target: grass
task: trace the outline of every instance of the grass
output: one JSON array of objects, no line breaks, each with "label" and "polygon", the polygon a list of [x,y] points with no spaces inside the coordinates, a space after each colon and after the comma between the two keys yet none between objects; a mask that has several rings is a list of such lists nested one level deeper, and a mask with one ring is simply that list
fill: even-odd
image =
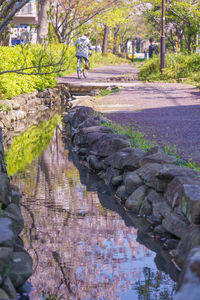
[{"label": "grass", "polygon": [[0,111],[10,111],[11,109],[8,105],[4,104],[3,104],[1,105],[0,106]]},{"label": "grass", "polygon": [[146,59],[134,59],[133,63],[134,67],[140,69],[146,61]]},{"label": "grass", "polygon": [[111,94],[116,93],[120,91],[120,88],[117,87],[113,89],[106,89],[100,90],[97,96],[98,97],[103,97]]},{"label": "grass", "polygon": [[[146,151],[155,146],[159,146],[157,144],[147,140],[144,138],[145,134],[139,131],[134,129],[132,125],[126,126],[121,126],[116,123],[107,121],[109,122],[107,122],[102,124],[102,125],[112,129],[115,132],[119,134],[126,135],[130,141],[131,147],[138,148],[140,148]],[[195,162],[191,160],[186,161],[180,158],[175,147],[171,147],[167,145],[166,145],[164,149],[165,153],[168,155],[174,156],[177,160],[176,164],[183,167],[187,167],[192,169],[200,173],[200,165],[199,165]]]},{"label": "grass", "polygon": [[130,142],[132,147],[139,148],[141,148],[146,151],[156,145],[145,139],[144,138],[145,134],[136,130],[135,131],[131,125],[127,126],[121,126],[115,123],[109,122],[105,123],[103,125],[108,127],[119,134],[126,135],[128,138]]},{"label": "grass", "polygon": [[140,80],[145,81],[153,82],[157,81],[172,82],[180,82],[189,83],[194,85],[200,88],[200,67],[199,69],[200,61],[200,54],[190,54],[179,53],[177,56],[173,53],[168,53],[166,56],[166,67],[163,71],[163,74],[160,73],[160,57],[156,55],[153,59],[149,59],[144,62],[140,69],[139,78]]}]

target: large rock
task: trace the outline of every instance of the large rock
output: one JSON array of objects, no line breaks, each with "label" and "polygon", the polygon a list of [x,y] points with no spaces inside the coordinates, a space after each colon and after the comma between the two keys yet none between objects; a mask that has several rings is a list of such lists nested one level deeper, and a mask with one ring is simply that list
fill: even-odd
[{"label": "large rock", "polygon": [[[91,146],[96,143],[102,138],[107,137],[107,134],[106,134],[102,132],[89,132],[89,133],[84,135],[80,133],[79,136],[82,137],[83,142],[81,143],[85,142],[86,145],[87,143],[88,148],[91,149]],[[81,140],[80,137],[79,139]]]},{"label": "large rock", "polygon": [[1,227],[0,234],[0,246],[3,247],[12,247],[15,241],[16,237],[16,236],[13,231],[12,226],[13,226],[12,221],[10,218],[2,217],[0,217],[0,229]]},{"label": "large rock", "polygon": [[172,250],[176,249],[180,241],[179,239],[170,238],[166,240],[164,244],[164,247],[170,250]]},{"label": "large rock", "polygon": [[179,215],[173,212],[171,212],[171,214],[166,215],[162,222],[163,227],[169,232],[179,238],[182,238],[185,234],[187,230],[188,224],[188,223],[183,220],[182,219]]},{"label": "large rock", "polygon": [[65,125],[69,123],[71,124],[71,122],[72,118],[76,112],[76,108],[72,109],[69,109],[71,110],[66,113],[63,113],[63,121],[65,124]]},{"label": "large rock", "polygon": [[168,164],[164,165],[163,166],[160,170],[157,175],[158,178],[164,180],[172,180],[174,177],[179,176],[195,177],[199,174],[197,172],[189,168],[184,168],[179,166]]},{"label": "large rock", "polygon": [[79,125],[79,128],[82,128],[94,126],[98,126],[100,122],[101,121],[91,118],[90,118],[86,120]]},{"label": "large rock", "polygon": [[17,296],[16,291],[9,277],[6,277],[3,283],[3,287],[2,285],[3,288],[9,296],[9,297],[13,299],[17,299]]},{"label": "large rock", "polygon": [[113,177],[111,181],[112,186],[116,187],[120,185],[121,183],[122,185],[123,180],[123,176],[122,175],[118,175],[118,176]]},{"label": "large rock", "polygon": [[17,288],[21,286],[32,274],[32,260],[28,253],[22,252],[14,252],[13,265],[10,272],[10,278],[15,288]]},{"label": "large rock", "polygon": [[161,213],[161,206],[164,204],[165,200],[162,194],[157,192],[153,190],[152,191],[148,193],[147,198],[148,201],[152,203],[152,215],[156,218],[161,220],[163,217]]},{"label": "large rock", "polygon": [[181,276],[179,284],[180,287],[177,293],[174,298],[174,300],[199,300],[200,298],[200,247],[199,247],[192,249],[188,257],[183,270]]},{"label": "large rock", "polygon": [[13,190],[12,189],[11,196],[11,202],[17,205],[18,206],[20,206],[20,202],[21,198],[19,193]]},{"label": "large rock", "polygon": [[128,194],[129,195],[133,193],[139,186],[143,185],[143,183],[141,179],[137,173],[135,172],[128,172],[124,173],[124,183],[126,190],[126,191]]},{"label": "large rock", "polygon": [[134,170],[138,168],[139,166],[139,160],[143,157],[145,153],[142,149],[132,148],[124,148],[124,149],[113,154],[112,154],[104,160],[105,164],[106,164],[115,168],[120,169]]},{"label": "large rock", "polygon": [[142,166],[143,166],[148,163],[152,163],[167,164],[175,164],[176,162],[176,158],[172,156],[170,156],[162,152],[158,152],[153,154],[152,155],[146,156],[141,159],[139,163],[141,167]]},{"label": "large rock", "polygon": [[162,217],[166,217],[171,214],[172,210],[173,211],[170,205],[166,202],[159,203],[161,204],[159,207],[159,212]]},{"label": "large rock", "polygon": [[72,117],[71,120],[69,120],[72,126],[76,128],[84,121],[90,117],[94,114],[94,110],[92,108],[88,107],[76,107],[75,112]]},{"label": "large rock", "polygon": [[0,176],[0,203],[1,203],[6,206],[10,203],[11,198],[10,195],[11,191],[10,188],[9,181],[8,177],[6,173],[1,173]]},{"label": "large rock", "polygon": [[138,213],[145,198],[147,191],[148,188],[144,185],[142,185],[129,196],[125,203],[125,206],[126,208]]},{"label": "large rock", "polygon": [[165,153],[165,151],[164,147],[156,146],[155,146],[151,148],[145,153],[145,156],[149,156],[157,153]]},{"label": "large rock", "polygon": [[183,194],[181,203],[182,211],[185,215],[189,221],[190,223],[199,224],[200,224],[200,185],[194,185],[196,184],[188,185],[187,184],[183,186]]},{"label": "large rock", "polygon": [[105,126],[92,126],[90,127],[85,127],[80,129],[80,133],[86,135],[84,134],[93,133],[101,132],[104,133],[112,133],[112,130],[109,128]]},{"label": "large rock", "polygon": [[137,241],[138,242],[146,247],[151,250],[155,252],[160,252],[161,248],[162,248],[161,241],[158,239],[154,239],[152,238],[153,232],[143,232],[140,230],[138,230]]},{"label": "large rock", "polygon": [[13,254],[13,250],[12,248],[4,247],[0,247],[0,276],[4,279],[7,275],[9,272],[12,265]]},{"label": "large rock", "polygon": [[143,216],[147,216],[151,214],[152,212],[152,204],[148,201],[147,197],[145,197],[140,208],[139,214]]},{"label": "large rock", "polygon": [[1,288],[0,289],[0,298],[1,300],[10,299],[7,293]]},{"label": "large rock", "polygon": [[110,186],[108,185],[112,184],[112,181],[113,177],[119,176],[121,175],[121,171],[117,169],[111,168],[113,167],[108,167],[106,171],[104,176],[104,180],[106,184],[106,185]]},{"label": "large rock", "polygon": [[24,222],[19,206],[13,203],[10,203],[7,208],[4,210],[3,215],[4,217],[8,217],[8,218],[12,219],[13,222],[12,227],[14,231],[16,234],[17,235],[21,232],[24,227]]},{"label": "large rock", "polygon": [[126,186],[122,185],[118,187],[116,191],[116,195],[123,201],[125,201],[128,197],[128,193],[127,195],[125,187]]},{"label": "large rock", "polygon": [[191,224],[191,225],[187,227],[187,230],[185,230],[185,234],[182,237],[179,243],[177,248],[174,253],[175,257],[176,258],[177,258],[179,263],[182,264],[184,263],[191,250],[192,249],[200,246],[200,225]]},{"label": "large rock", "polygon": [[128,141],[126,137],[115,134],[103,134],[103,136],[99,137],[91,146],[88,141],[88,143],[90,148],[90,151],[94,151],[97,155],[101,157],[105,157],[109,156],[114,153],[121,149],[126,148],[130,146],[130,142]]},{"label": "large rock", "polygon": [[165,190],[166,186],[165,182],[160,180],[156,177],[157,173],[159,172],[162,167],[162,165],[155,163],[147,163],[136,171],[137,173],[142,179],[147,186],[150,187],[154,188],[155,190],[159,192],[163,192]]},{"label": "large rock", "polygon": [[105,166],[103,162],[99,160],[98,159],[96,156],[92,155],[90,155],[87,160],[89,164],[89,166],[93,169],[98,171],[100,170],[104,170],[105,168]]},{"label": "large rock", "polygon": [[199,224],[200,222],[200,182],[198,179],[191,177],[193,178],[182,176],[176,176],[170,183],[167,188],[166,192],[164,196],[173,208],[180,206],[182,210],[182,211],[188,219],[190,223],[194,223]]},{"label": "large rock", "polygon": [[140,232],[147,233],[151,232],[152,234],[152,227],[150,223],[144,218],[143,218],[140,216],[138,216],[131,211],[127,211],[126,214],[129,218],[131,223],[130,222],[130,226],[133,226],[139,230]]},{"label": "large rock", "polygon": [[[171,257],[168,251],[163,249],[161,245],[161,248],[156,255],[154,261],[156,265],[157,269],[163,272],[163,270],[165,274],[169,274],[169,277],[175,281],[173,282],[177,282],[180,274],[180,271],[175,267],[173,261],[172,263]],[[163,298],[160,294],[159,300],[164,299],[172,299],[170,295],[170,297],[166,296],[167,297],[163,296]],[[154,300],[153,298],[152,300]],[[164,294],[165,296],[165,293]]]}]

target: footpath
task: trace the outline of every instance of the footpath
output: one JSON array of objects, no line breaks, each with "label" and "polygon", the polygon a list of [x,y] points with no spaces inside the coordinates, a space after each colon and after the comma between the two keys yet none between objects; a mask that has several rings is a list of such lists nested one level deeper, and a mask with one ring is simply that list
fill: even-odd
[{"label": "footpath", "polygon": [[169,146],[175,149],[182,159],[186,160],[191,159],[200,164],[200,90],[191,85],[179,83],[145,83],[137,80],[137,76],[138,70],[128,63],[127,65],[109,66],[105,66],[90,70],[88,79],[78,80],[76,74],[58,79],[58,82],[78,87],[83,86],[93,86],[93,90],[98,84],[105,88],[115,86],[120,87],[119,91],[103,97],[90,97],[86,96],[76,98],[73,105],[83,105],[90,106],[97,111],[103,112],[111,120],[121,125],[129,125],[145,134],[145,138],[162,146]]}]

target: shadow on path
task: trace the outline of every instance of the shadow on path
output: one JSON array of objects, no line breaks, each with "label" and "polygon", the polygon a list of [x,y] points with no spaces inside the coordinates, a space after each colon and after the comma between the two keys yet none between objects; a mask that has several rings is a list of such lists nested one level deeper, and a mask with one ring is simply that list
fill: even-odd
[{"label": "shadow on path", "polygon": [[163,146],[168,145],[176,148],[177,153],[182,157],[180,158],[187,160],[191,159],[195,161],[200,164],[200,105],[189,105],[187,106],[177,106],[158,108],[149,109],[145,109],[141,111],[116,111],[111,113],[105,114],[109,119],[121,125],[128,125],[133,126],[133,128],[142,132],[145,133],[145,138]]}]

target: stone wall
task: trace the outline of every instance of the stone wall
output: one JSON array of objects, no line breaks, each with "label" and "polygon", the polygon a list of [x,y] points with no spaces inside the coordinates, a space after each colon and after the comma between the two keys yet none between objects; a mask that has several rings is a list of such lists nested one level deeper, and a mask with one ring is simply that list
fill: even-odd
[{"label": "stone wall", "polygon": [[21,293],[27,293],[27,279],[32,275],[32,259],[23,247],[23,242],[20,238],[19,235],[24,226],[24,223],[20,208],[20,194],[11,188],[5,165],[4,161],[3,136],[4,134],[6,144],[11,143],[13,136],[18,133],[24,131],[30,126],[34,124],[37,124],[47,116],[47,120],[55,114],[55,106],[60,109],[61,105],[71,98],[67,87],[63,85],[60,85],[54,88],[49,88],[41,92],[37,91],[31,94],[25,94],[10,100],[0,100],[0,104],[5,106],[5,108],[0,115],[0,230],[0,299],[17,299],[17,289]]},{"label": "stone wall", "polygon": [[10,185],[8,176],[6,170],[6,166],[4,162],[4,154],[2,134],[2,130],[0,128],[0,299],[17,299],[16,290],[20,288],[22,292],[26,292],[26,289],[24,285],[27,279],[31,276],[32,272],[32,260],[28,253],[25,250],[23,246],[23,242],[20,238],[19,235],[23,228],[24,224],[20,209],[20,197],[19,193],[13,190]]},{"label": "stone wall", "polygon": [[129,142],[128,137],[114,133],[110,128],[104,126],[106,119],[88,107],[75,107],[68,112],[63,118],[64,124],[64,134],[65,140],[71,148],[71,151],[77,153],[81,164],[86,166],[94,171],[112,189],[113,193],[125,207],[128,214],[139,215],[144,218],[144,222],[148,222],[153,230],[154,237],[163,240],[163,247],[168,249],[172,260],[179,268],[183,267],[185,261],[188,256],[191,249],[200,245],[200,174],[190,168],[180,167],[175,157],[166,155],[162,148],[155,147],[146,152],[141,149],[131,147]]},{"label": "stone wall", "polygon": [[[51,117],[50,113],[56,106],[59,107],[69,99],[72,97],[69,92],[67,86],[61,84],[54,88],[49,88],[41,92],[37,91],[30,94],[24,94],[16,97],[10,100],[0,100],[0,105],[5,105],[5,109],[0,113],[0,126],[3,130],[4,135],[7,141],[9,139],[9,135],[11,131],[20,132],[24,131],[33,124],[37,124],[46,114],[48,118]],[[6,106],[10,108],[10,110],[6,110]]]}]

